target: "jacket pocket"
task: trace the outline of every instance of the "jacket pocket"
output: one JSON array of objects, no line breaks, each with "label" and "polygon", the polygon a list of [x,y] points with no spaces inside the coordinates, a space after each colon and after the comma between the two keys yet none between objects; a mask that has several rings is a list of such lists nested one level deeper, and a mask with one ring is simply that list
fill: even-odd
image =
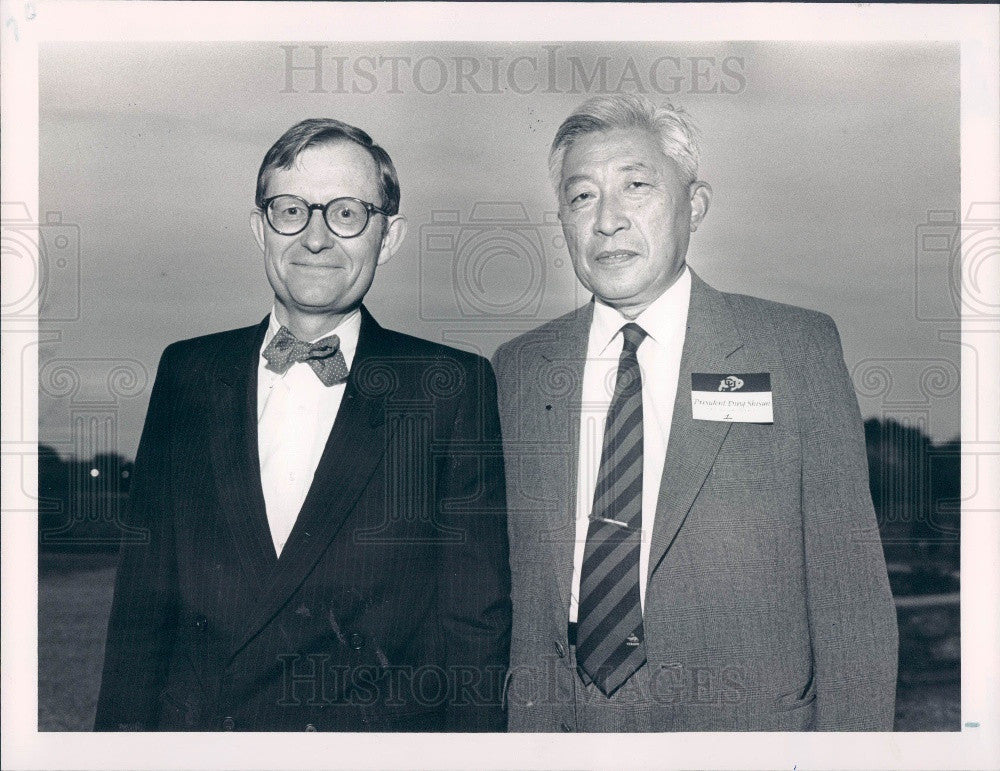
[{"label": "jacket pocket", "polygon": [[788,693],[778,695],[776,708],[780,711],[789,711],[805,707],[814,703],[816,699],[816,689],[814,676],[811,674],[809,679],[804,686]]},{"label": "jacket pocket", "polygon": [[505,676],[502,688],[501,699],[501,709],[507,709],[507,699],[509,687],[513,677],[513,669],[508,669]]}]

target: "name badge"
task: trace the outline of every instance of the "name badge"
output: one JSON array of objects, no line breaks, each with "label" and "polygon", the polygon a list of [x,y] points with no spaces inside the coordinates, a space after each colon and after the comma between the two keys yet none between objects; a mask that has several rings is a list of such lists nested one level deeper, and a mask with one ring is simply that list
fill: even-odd
[{"label": "name badge", "polygon": [[772,394],[769,373],[692,373],[692,415],[695,420],[758,423],[773,423]]}]

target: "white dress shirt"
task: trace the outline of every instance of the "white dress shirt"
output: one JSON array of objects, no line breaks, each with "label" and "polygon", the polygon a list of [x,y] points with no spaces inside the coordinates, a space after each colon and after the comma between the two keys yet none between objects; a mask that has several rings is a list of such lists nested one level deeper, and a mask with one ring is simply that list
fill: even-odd
[{"label": "white dress shirt", "polygon": [[[281,326],[272,311],[259,358],[257,399],[258,443],[262,485],[268,522],[276,552],[280,555],[302,507],[338,412],[346,387],[344,383],[326,387],[307,363],[294,363],[282,376],[266,368],[267,362],[262,353]],[[347,366],[351,366],[357,347],[361,322],[360,311],[354,310],[334,329],[309,342],[315,341],[337,333]]]},{"label": "white dress shirt", "polygon": [[[642,515],[640,556],[640,603],[644,607],[651,538],[676,394],[690,298],[691,278],[689,269],[685,267],[683,273],[671,286],[634,320],[647,334],[637,351],[642,380],[643,426],[643,460]],[[577,621],[581,573],[589,522],[600,464],[606,418],[616,383],[619,360],[624,344],[621,328],[631,321],[613,308],[595,301],[583,376],[577,479],[576,532],[569,618],[572,623]]]}]

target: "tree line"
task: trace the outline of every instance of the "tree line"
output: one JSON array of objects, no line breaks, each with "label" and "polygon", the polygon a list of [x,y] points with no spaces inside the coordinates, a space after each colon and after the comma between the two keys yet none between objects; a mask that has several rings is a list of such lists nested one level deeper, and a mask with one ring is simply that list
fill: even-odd
[{"label": "tree line", "polygon": [[[943,577],[957,572],[959,559],[960,483],[961,447],[959,439],[935,444],[920,428],[904,425],[896,421],[871,418],[864,425],[869,467],[869,482],[887,562],[916,583],[929,580],[923,573]],[[121,521],[124,515],[133,468],[132,460],[115,453],[103,453],[87,459],[63,458],[52,446],[39,445],[38,473],[40,549],[78,550],[115,549],[122,537]]]}]

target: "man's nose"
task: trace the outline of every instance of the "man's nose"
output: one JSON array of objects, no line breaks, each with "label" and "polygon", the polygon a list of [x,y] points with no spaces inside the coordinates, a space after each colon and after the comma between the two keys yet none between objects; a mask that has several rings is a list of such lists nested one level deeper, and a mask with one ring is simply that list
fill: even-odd
[{"label": "man's nose", "polygon": [[627,230],[630,226],[630,222],[621,203],[614,196],[603,197],[599,202],[595,226],[595,232],[607,236],[611,236],[621,230]]},{"label": "man's nose", "polygon": [[322,211],[314,210],[310,212],[310,217],[306,227],[302,234],[302,243],[310,252],[317,253],[329,248],[335,243],[335,236],[326,224]]}]

